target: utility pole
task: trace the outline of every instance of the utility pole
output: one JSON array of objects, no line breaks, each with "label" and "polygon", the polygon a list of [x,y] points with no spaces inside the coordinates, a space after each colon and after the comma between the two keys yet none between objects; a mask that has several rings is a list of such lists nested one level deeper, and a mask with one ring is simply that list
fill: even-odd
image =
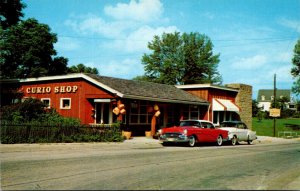
[{"label": "utility pole", "polygon": [[[274,99],[273,97],[274,104],[274,108],[276,108],[276,74],[274,74]],[[275,138],[276,134],[275,135],[276,128],[276,117],[273,117],[273,135]]]}]

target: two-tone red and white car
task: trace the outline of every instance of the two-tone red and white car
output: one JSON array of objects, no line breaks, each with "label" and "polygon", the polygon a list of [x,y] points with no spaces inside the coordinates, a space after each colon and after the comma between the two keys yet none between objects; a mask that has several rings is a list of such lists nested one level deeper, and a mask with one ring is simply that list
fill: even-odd
[{"label": "two-tone red and white car", "polygon": [[248,128],[246,124],[241,121],[223,121],[220,125],[220,129],[228,131],[228,141],[230,141],[232,145],[235,145],[239,143],[240,141],[244,141],[248,143],[248,144],[252,144],[253,140],[255,140],[257,139],[256,132],[249,129]]},{"label": "two-tone red and white car", "polygon": [[195,146],[196,143],[205,142],[209,143],[210,142],[214,142],[219,146],[221,146],[223,142],[228,140],[228,131],[219,129],[214,126],[210,121],[202,120],[181,120],[179,126],[176,126],[163,128],[158,131],[159,135],[159,139],[162,143],[164,145],[167,143],[186,143],[191,147]]}]

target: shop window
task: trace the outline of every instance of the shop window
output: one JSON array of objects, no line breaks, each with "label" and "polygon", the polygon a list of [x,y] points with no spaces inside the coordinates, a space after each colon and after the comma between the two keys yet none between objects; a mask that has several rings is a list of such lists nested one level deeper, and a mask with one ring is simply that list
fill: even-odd
[{"label": "shop window", "polygon": [[184,119],[199,119],[200,117],[200,108],[197,106],[191,105],[187,105],[189,106],[185,106],[183,110],[183,115]]},{"label": "shop window", "polygon": [[213,111],[213,123],[216,125],[218,125],[225,120],[226,120],[226,113],[223,111]]},{"label": "shop window", "polygon": [[151,123],[151,115],[152,114],[148,113],[148,109],[149,105],[147,101],[141,101],[137,100],[132,102],[131,101],[130,118],[130,123],[147,124]]},{"label": "shop window", "polygon": [[175,109],[174,105],[169,105],[168,109],[167,110],[168,114],[167,115],[168,119],[167,117],[167,126],[174,126],[176,124],[175,117],[175,113],[176,109]]},{"label": "shop window", "polygon": [[42,98],[41,101],[47,106],[45,107],[49,109],[50,107],[50,98]]},{"label": "shop window", "polygon": [[60,109],[71,109],[71,98],[61,98],[60,103]]}]

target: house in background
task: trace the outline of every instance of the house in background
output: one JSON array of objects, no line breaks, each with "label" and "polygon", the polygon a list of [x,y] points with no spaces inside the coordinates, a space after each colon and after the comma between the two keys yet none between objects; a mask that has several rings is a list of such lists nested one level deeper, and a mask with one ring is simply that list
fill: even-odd
[{"label": "house in background", "polygon": [[[274,100],[274,90],[272,89],[262,89],[258,91],[258,98],[257,96],[258,107],[262,108],[262,111],[269,111],[270,108],[272,103]],[[287,109],[289,109],[296,110],[295,101],[294,103],[293,98],[291,95],[291,90],[285,89],[277,89],[276,92],[276,99],[279,100],[277,99],[287,98],[287,102],[285,102],[285,105]]]}]

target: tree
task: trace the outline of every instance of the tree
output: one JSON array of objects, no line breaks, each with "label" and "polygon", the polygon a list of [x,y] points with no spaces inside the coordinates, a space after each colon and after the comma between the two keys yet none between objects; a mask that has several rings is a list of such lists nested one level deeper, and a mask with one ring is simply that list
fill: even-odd
[{"label": "tree", "polygon": [[150,81],[152,80],[147,77],[148,76],[143,75],[141,76],[137,76],[132,79],[132,80],[141,81]]},{"label": "tree", "polygon": [[27,121],[27,122],[38,118],[41,114],[45,113],[45,109],[44,109],[46,105],[44,103],[37,99],[31,98],[29,98],[22,102],[15,104],[5,106],[2,108],[1,109],[1,118],[4,120],[6,120],[14,122],[23,122]]},{"label": "tree", "polygon": [[21,0],[0,0],[0,20],[1,26],[3,29],[7,29],[9,27],[18,23],[24,15],[21,10],[27,6],[19,1]]},{"label": "tree", "polygon": [[52,66],[50,67],[48,71],[48,75],[52,75],[65,74],[68,72],[68,59],[64,57],[55,57],[52,62]]},{"label": "tree", "polygon": [[88,67],[83,64],[79,64],[75,66],[71,66],[68,70],[68,73],[86,73],[97,74],[99,73],[97,69],[98,68],[94,68]]},{"label": "tree", "polygon": [[257,100],[254,100],[253,98],[252,103],[252,117],[254,117],[258,115],[258,114],[261,110],[261,109],[258,105],[258,104]]},{"label": "tree", "polygon": [[145,72],[144,76],[139,76],[134,79],[174,85],[177,84],[211,83],[221,83],[222,80],[220,75],[217,70],[217,68],[219,61],[219,54],[214,56],[212,50],[213,46],[211,41],[207,36],[197,33],[189,33],[191,34],[183,33],[181,36],[179,32],[172,33],[163,33],[161,37],[155,35],[153,41],[148,43],[148,48],[153,52],[150,54],[144,54],[142,58],[142,63],[144,66]]},{"label": "tree", "polygon": [[13,78],[20,78],[37,77],[44,76],[55,73],[57,74],[64,74],[67,72],[66,69],[67,59],[63,58],[64,57],[53,58],[56,54],[53,44],[57,42],[56,34],[50,32],[50,29],[48,25],[38,23],[38,21],[34,19],[28,19],[28,20],[19,22],[18,24],[10,27],[9,30],[1,30],[0,57],[0,62],[1,70],[0,75],[2,79]]},{"label": "tree", "polygon": [[294,78],[295,78],[295,82],[293,84],[292,90],[296,95],[300,95],[300,39],[299,39],[296,44],[294,48],[294,55],[292,59],[293,67],[291,70],[291,73]]}]

